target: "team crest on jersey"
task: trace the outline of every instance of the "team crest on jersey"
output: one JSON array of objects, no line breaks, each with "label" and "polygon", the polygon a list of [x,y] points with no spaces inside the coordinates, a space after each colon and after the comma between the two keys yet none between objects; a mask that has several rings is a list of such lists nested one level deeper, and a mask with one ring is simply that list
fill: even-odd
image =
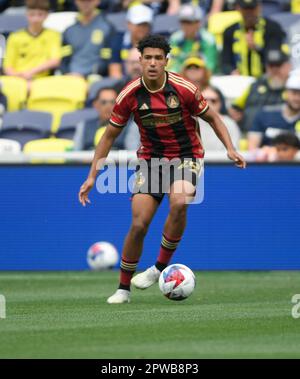
[{"label": "team crest on jersey", "polygon": [[97,29],[96,29],[92,32],[91,36],[91,40],[92,44],[96,45],[100,45],[103,41],[104,37],[104,35],[102,31],[103,30]]},{"label": "team crest on jersey", "polygon": [[180,103],[178,98],[175,94],[171,94],[167,99],[167,104],[169,107],[173,109],[178,107]]}]

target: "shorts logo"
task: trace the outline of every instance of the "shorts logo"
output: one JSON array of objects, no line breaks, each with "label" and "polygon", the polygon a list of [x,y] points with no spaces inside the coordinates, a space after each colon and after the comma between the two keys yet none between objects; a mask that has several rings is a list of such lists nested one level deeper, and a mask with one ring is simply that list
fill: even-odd
[{"label": "shorts logo", "polygon": [[177,167],[179,168],[177,169],[184,169],[182,168],[188,169],[192,172],[196,174],[198,174],[199,173],[201,169],[201,165],[197,162],[191,161],[185,161]]},{"label": "shorts logo", "polygon": [[146,179],[145,178],[142,173],[138,173],[137,176],[135,184],[136,182],[136,186],[140,186],[139,187],[143,185],[144,184]]},{"label": "shorts logo", "polygon": [[173,109],[178,107],[180,103],[178,97],[176,95],[172,94],[167,98],[167,105],[171,108]]}]

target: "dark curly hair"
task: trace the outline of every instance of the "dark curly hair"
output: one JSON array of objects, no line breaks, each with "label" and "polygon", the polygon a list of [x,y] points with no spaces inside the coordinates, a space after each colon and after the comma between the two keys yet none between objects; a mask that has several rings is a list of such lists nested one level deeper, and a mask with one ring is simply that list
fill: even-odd
[{"label": "dark curly hair", "polygon": [[274,138],[273,137],[272,144],[273,146],[277,145],[282,144],[299,149],[300,149],[300,142],[298,138],[295,134],[291,133],[284,133],[280,134]]},{"label": "dark curly hair", "polygon": [[171,48],[165,37],[160,35],[150,35],[144,38],[138,43],[137,48],[142,55],[145,48],[158,48],[163,50],[166,56],[168,55],[171,49]]}]

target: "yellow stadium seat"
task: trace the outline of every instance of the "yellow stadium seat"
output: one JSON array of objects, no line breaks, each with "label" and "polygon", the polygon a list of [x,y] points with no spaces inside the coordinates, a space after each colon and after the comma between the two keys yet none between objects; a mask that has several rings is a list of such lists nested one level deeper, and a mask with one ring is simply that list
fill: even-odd
[{"label": "yellow stadium seat", "polygon": [[36,79],[32,84],[27,106],[29,110],[46,111],[52,113],[53,117],[52,132],[56,132],[58,128],[62,114],[80,109],[84,107],[84,105],[87,93],[87,85],[86,80],[80,77],[64,75],[65,76],[51,76],[49,77]]},{"label": "yellow stadium seat", "polygon": [[300,0],[291,0],[291,9],[292,13],[296,14],[300,13]]},{"label": "yellow stadium seat", "polygon": [[[43,153],[61,153],[72,150],[74,146],[73,140],[54,138],[48,138],[44,139],[34,140],[26,143],[23,149],[24,154]],[[37,158],[33,158],[30,163],[39,163],[43,162],[52,163],[65,163],[65,159],[61,158],[50,158],[43,160]]]},{"label": "yellow stadium seat", "polygon": [[210,16],[208,22],[208,31],[213,34],[215,36],[218,49],[221,50],[223,45],[223,34],[226,29],[233,24],[237,22],[241,21],[242,17],[239,11],[227,11],[226,12],[222,12],[216,13]]},{"label": "yellow stadium seat", "polygon": [[106,129],[105,125],[104,127],[100,127],[97,131],[94,138],[94,145],[97,146],[97,144],[98,144]]},{"label": "yellow stadium seat", "polygon": [[27,96],[27,91],[28,89],[26,80],[18,77],[8,76],[0,76],[0,81],[2,84],[2,91],[6,96],[8,100],[8,111],[10,112],[14,111],[18,111],[25,108]]}]

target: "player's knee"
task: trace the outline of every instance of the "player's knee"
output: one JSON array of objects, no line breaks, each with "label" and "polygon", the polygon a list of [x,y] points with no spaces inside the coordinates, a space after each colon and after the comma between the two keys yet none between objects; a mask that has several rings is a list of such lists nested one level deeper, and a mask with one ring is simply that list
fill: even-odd
[{"label": "player's knee", "polygon": [[131,232],[134,238],[142,238],[146,235],[148,228],[148,223],[143,220],[139,219],[135,220],[133,220],[131,227]]},{"label": "player's knee", "polygon": [[181,217],[185,215],[187,207],[186,198],[183,196],[179,196],[175,198],[170,202],[170,213],[175,217]]}]

